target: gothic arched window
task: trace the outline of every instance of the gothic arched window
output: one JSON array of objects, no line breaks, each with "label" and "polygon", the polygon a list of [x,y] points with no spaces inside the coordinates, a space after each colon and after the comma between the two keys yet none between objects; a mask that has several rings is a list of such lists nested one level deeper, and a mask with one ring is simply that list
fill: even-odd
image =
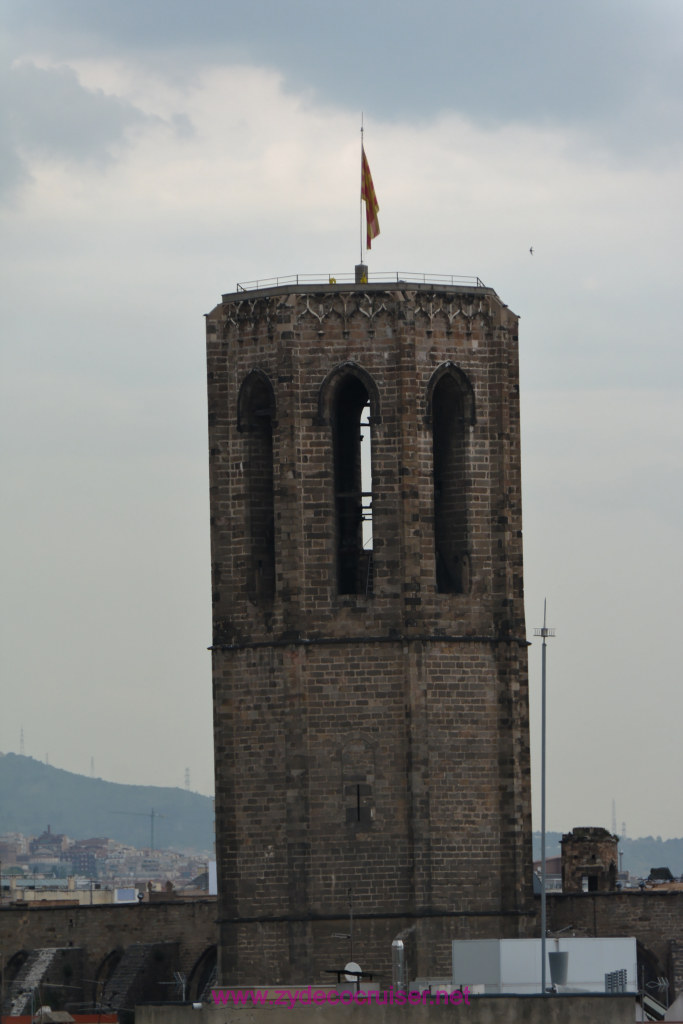
[{"label": "gothic arched window", "polygon": [[434,375],[430,384],[429,404],[431,413],[434,486],[434,532],[437,591],[441,593],[467,593],[470,587],[470,551],[468,495],[469,479],[469,428],[474,424],[474,398],[472,388],[466,376],[452,364],[447,364]]},{"label": "gothic arched window", "polygon": [[246,488],[247,531],[249,546],[249,565],[247,571],[247,589],[251,600],[258,604],[272,602],[275,591],[274,496],[273,452],[273,427],[275,415],[275,400],[271,383],[262,371],[254,370],[243,380],[238,401],[238,429],[246,433],[246,456],[244,468]]},{"label": "gothic arched window", "polygon": [[370,440],[370,404],[367,389],[358,377],[349,375],[340,384],[336,391],[333,418],[334,471],[337,553],[337,577],[339,594],[368,593],[372,588],[372,490],[370,470],[371,459]]},{"label": "gothic arched window", "polygon": [[335,541],[337,590],[341,594],[371,594],[373,587],[373,499],[371,435],[373,426],[378,420],[378,393],[372,377],[354,363],[344,363],[328,376],[320,391],[320,420],[329,424],[332,431]]}]

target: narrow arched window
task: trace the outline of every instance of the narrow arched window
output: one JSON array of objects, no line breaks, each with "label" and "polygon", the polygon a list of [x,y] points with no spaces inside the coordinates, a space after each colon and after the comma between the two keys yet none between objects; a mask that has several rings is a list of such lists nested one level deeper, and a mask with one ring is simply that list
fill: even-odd
[{"label": "narrow arched window", "polygon": [[372,508],[370,395],[363,382],[358,376],[350,374],[342,379],[335,390],[332,417],[334,456],[334,480],[338,593],[343,594],[372,593]]},{"label": "narrow arched window", "polygon": [[238,428],[246,433],[246,456],[244,468],[246,488],[247,531],[249,548],[249,563],[247,571],[247,589],[250,599],[258,604],[272,602],[275,591],[274,496],[273,456],[273,425],[275,410],[273,389],[265,374],[254,370],[243,382],[239,397]]},{"label": "narrow arched window", "polygon": [[469,427],[473,421],[473,395],[468,380],[454,367],[451,372],[444,372],[437,380],[432,390],[431,403],[433,442],[434,502],[434,532],[437,591],[441,593],[467,593],[470,586],[470,544],[468,514],[468,451]]}]

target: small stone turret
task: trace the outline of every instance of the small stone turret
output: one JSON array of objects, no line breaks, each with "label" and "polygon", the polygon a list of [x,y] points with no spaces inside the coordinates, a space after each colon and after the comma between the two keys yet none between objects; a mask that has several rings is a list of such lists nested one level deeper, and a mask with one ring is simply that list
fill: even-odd
[{"label": "small stone turret", "polygon": [[600,892],[613,891],[616,887],[618,864],[618,837],[601,827],[579,827],[562,836],[562,886],[564,892]]}]

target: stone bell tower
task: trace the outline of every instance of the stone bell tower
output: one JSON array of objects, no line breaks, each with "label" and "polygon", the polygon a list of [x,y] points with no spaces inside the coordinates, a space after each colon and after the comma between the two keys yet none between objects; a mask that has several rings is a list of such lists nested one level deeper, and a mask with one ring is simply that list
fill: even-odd
[{"label": "stone bell tower", "polygon": [[400,933],[410,937],[411,976],[450,974],[450,939],[523,935],[531,888],[531,838],[526,641],[523,602],[517,318],[481,281],[445,278],[428,282],[274,284],[228,293],[207,317],[213,610],[213,666],[220,941],[219,983],[246,986],[321,982],[351,958],[391,983],[391,940]]}]

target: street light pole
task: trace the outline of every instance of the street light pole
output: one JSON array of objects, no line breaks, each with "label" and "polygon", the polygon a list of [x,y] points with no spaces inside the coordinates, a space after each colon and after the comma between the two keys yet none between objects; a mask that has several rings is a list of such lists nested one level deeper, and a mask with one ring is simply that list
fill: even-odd
[{"label": "street light pole", "polygon": [[541,754],[541,947],[542,965],[541,973],[542,995],[546,994],[546,934],[547,930],[546,917],[546,645],[547,637],[555,636],[555,630],[546,627],[546,599],[544,599],[544,614],[543,627],[534,631],[534,636],[542,636],[542,731]]}]

